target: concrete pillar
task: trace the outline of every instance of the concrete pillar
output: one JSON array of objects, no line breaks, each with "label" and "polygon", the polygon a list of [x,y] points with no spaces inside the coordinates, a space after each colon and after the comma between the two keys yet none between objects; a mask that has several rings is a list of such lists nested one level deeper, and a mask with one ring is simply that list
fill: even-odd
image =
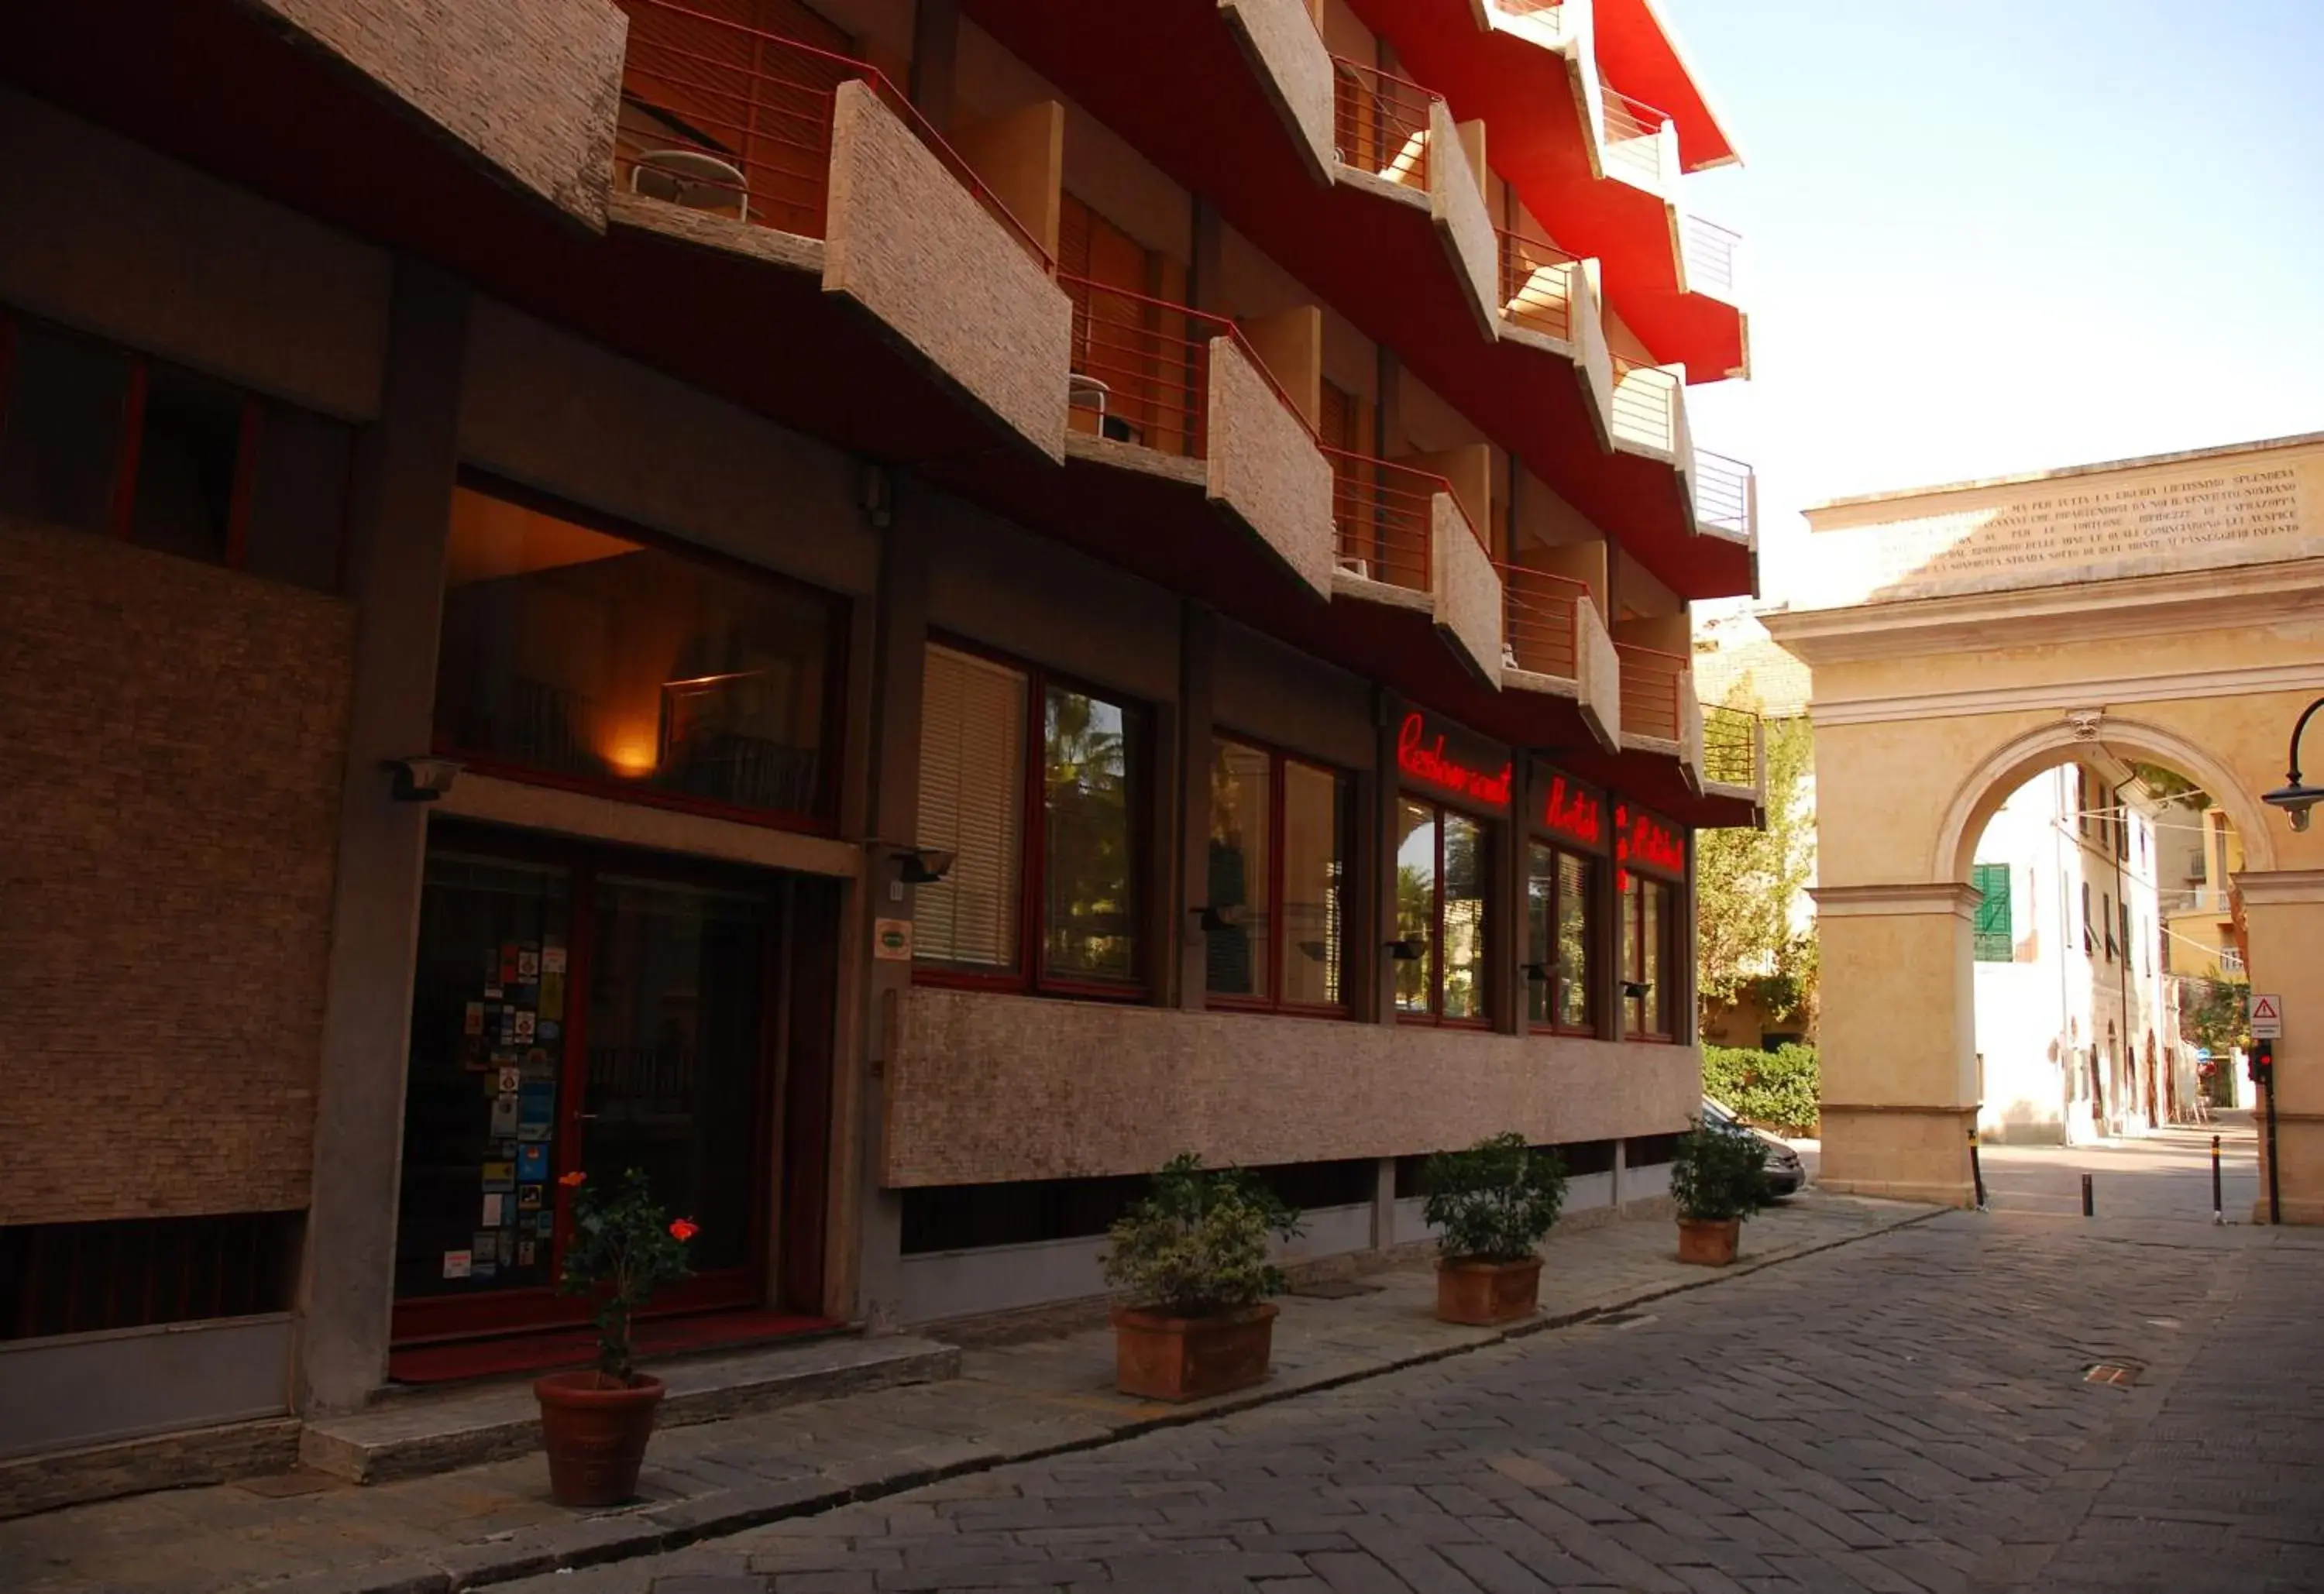
[{"label": "concrete pillar", "polygon": [[[2324,999],[2310,983],[2318,949],[2324,946],[2324,869],[2237,874],[2234,880],[2242,896],[2249,947],[2248,971],[2254,992],[2277,995],[2284,1001],[2283,1033],[2274,1045],[2278,1186],[2282,1219],[2286,1223],[2324,1224]],[[2268,1215],[2264,1111],[2256,1119],[2261,1128],[2261,1180],[2253,1221],[2265,1221]]]},{"label": "concrete pillar", "polygon": [[1965,882],[1829,886],[1816,890],[1823,972],[1821,1035],[1823,1188],[1838,1192],[1969,1206],[1974,1202],[1967,1136],[1976,1119],[1971,924],[1978,893]]},{"label": "concrete pillar", "polygon": [[1199,911],[1209,905],[1210,785],[1214,734],[1215,615],[1200,604],[1183,604],[1180,639],[1179,715],[1180,736],[1179,881],[1170,922],[1175,936],[1167,947],[1176,957],[1178,974],[1176,1003],[1186,1010],[1199,1010],[1206,1005],[1207,938],[1201,926]]},{"label": "concrete pillar", "polygon": [[1498,827],[1499,837],[1493,889],[1502,908],[1488,919],[1498,918],[1500,927],[1495,941],[1495,972],[1499,987],[1495,1027],[1521,1037],[1528,1030],[1528,1012],[1534,984],[1523,966],[1529,957],[1528,817],[1536,808],[1536,762],[1526,748],[1512,748],[1511,803],[1506,822]]},{"label": "concrete pillar", "polygon": [[1359,969],[1370,972],[1370,1003],[1351,1002],[1351,1011],[1358,1017],[1389,1025],[1396,1021],[1395,986],[1397,969],[1386,948],[1397,936],[1397,814],[1400,793],[1396,742],[1406,705],[1399,695],[1382,689],[1376,695],[1377,736],[1371,793],[1368,879],[1370,911],[1358,903],[1355,922],[1370,925],[1370,932],[1360,952]]},{"label": "concrete pillar", "polygon": [[1377,1163],[1371,1227],[1371,1247],[1374,1251],[1386,1251],[1397,1243],[1395,1202],[1397,1161],[1394,1157],[1382,1157]]},{"label": "concrete pillar", "polygon": [[[893,1324],[899,1292],[901,1196],[881,1184],[885,1073],[896,1036],[897,1008],[910,989],[910,963],[872,959],[870,941],[877,917],[911,917],[913,888],[901,882],[887,845],[867,849],[863,941],[864,1038],[862,1071],[843,1083],[837,1121],[853,1126],[858,1150],[853,1243],[844,1257],[835,1237],[834,1268],[854,1265],[854,1313],[877,1329]],[[918,844],[919,748],[927,633],[928,550],[924,490],[907,478],[900,482],[894,522],[887,533],[876,604],[873,678],[869,723],[873,760],[870,775],[868,834],[884,843]]]},{"label": "concrete pillar", "polygon": [[358,619],[318,1098],[313,1188],[300,1289],[301,1317],[294,1398],[298,1411],[311,1415],[358,1408],[384,1379],[388,1350],[410,1005],[426,840],[426,804],[394,802],[383,761],[429,750],[442,594],[469,303],[466,284],[408,259],[398,263],[391,311],[382,416],[363,436],[347,567]]},{"label": "concrete pillar", "polygon": [[939,134],[948,134],[952,129],[960,19],[957,0],[916,0],[908,92],[915,106]]}]

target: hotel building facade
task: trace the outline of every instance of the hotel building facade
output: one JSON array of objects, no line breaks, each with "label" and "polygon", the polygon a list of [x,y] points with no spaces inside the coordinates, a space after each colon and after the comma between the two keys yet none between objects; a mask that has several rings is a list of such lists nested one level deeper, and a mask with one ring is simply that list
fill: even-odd
[{"label": "hotel building facade", "polygon": [[554,1294],[567,1172],[640,1168],[699,1227],[696,1276],[665,1304],[742,1338],[813,1325],[939,1323],[1091,1295],[1105,1222],[1176,1152],[1255,1167],[1312,1215],[1296,1258],[1368,1255],[1421,1239],[1416,1159],[1508,1129],[1565,1150],[1580,1209],[1650,1202],[1700,1089],[1691,983],[1691,836],[1758,817],[1757,726],[1695,700],[1687,606],[1754,586],[1750,475],[1692,443],[1688,386],[1747,370],[1732,235],[1690,215],[1683,174],[1733,156],[1648,0],[1155,0],[1129,11],[1059,0],[95,0],[10,11],[0,52],[0,1460],[170,1441],[180,1478],[232,1466],[236,1444],[573,1328],[580,1304]]}]

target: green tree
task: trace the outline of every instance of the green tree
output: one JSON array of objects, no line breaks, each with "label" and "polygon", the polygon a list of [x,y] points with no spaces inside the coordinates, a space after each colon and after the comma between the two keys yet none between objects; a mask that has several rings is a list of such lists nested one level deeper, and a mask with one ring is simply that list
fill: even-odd
[{"label": "green tree", "polygon": [[1792,905],[1813,877],[1814,815],[1812,797],[1812,738],[1805,717],[1767,721],[1765,729],[1766,773],[1766,823],[1758,829],[1735,828],[1702,832],[1696,839],[1698,997],[1704,1012],[1754,995],[1772,1018],[1805,1017],[1812,1012],[1817,960],[1813,931],[1794,932]]},{"label": "green tree", "polygon": [[2213,966],[2203,976],[2189,978],[2181,986],[2181,1029],[2183,1037],[2198,1046],[2208,1047],[2215,1057],[2226,1057],[2235,1047],[2247,1044],[2247,1018],[2250,987],[2247,978],[2224,976]]}]

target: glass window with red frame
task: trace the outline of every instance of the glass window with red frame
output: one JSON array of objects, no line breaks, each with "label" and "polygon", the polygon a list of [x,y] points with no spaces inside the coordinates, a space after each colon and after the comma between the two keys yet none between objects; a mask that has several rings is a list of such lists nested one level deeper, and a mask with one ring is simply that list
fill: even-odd
[{"label": "glass window with red frame", "polygon": [[1214,1006],[1344,1014],[1351,783],[1335,769],[1222,735],[1213,743],[1205,901],[1201,905],[1206,990]]}]

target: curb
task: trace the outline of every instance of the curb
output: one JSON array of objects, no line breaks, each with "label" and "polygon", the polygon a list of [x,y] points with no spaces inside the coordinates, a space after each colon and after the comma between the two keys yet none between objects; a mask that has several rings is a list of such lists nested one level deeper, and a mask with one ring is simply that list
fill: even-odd
[{"label": "curb", "polygon": [[1157,1431],[1183,1426],[1466,1355],[1522,1339],[1580,1325],[1638,1305],[1701,1289],[1931,1221],[1956,1209],[1930,1207],[1860,1231],[1748,1258],[1696,1279],[1653,1286],[1569,1312],[1540,1315],[1460,1343],[1400,1354],[1362,1368],[1266,1385],[1193,1405],[1115,1422],[1088,1419],[1084,1431],[1049,1442],[993,1445],[969,1442],[922,1451],[923,1460],[881,1462],[876,1474],[851,1479],[843,1475],[767,1485],[660,1506],[633,1508],[633,1515],[592,1516],[429,1558],[408,1557],[344,1571],[303,1575],[259,1586],[268,1594],[454,1594],[549,1572],[576,1570],[677,1550],[788,1518],[805,1516],[1013,1464],[1094,1450]]}]

